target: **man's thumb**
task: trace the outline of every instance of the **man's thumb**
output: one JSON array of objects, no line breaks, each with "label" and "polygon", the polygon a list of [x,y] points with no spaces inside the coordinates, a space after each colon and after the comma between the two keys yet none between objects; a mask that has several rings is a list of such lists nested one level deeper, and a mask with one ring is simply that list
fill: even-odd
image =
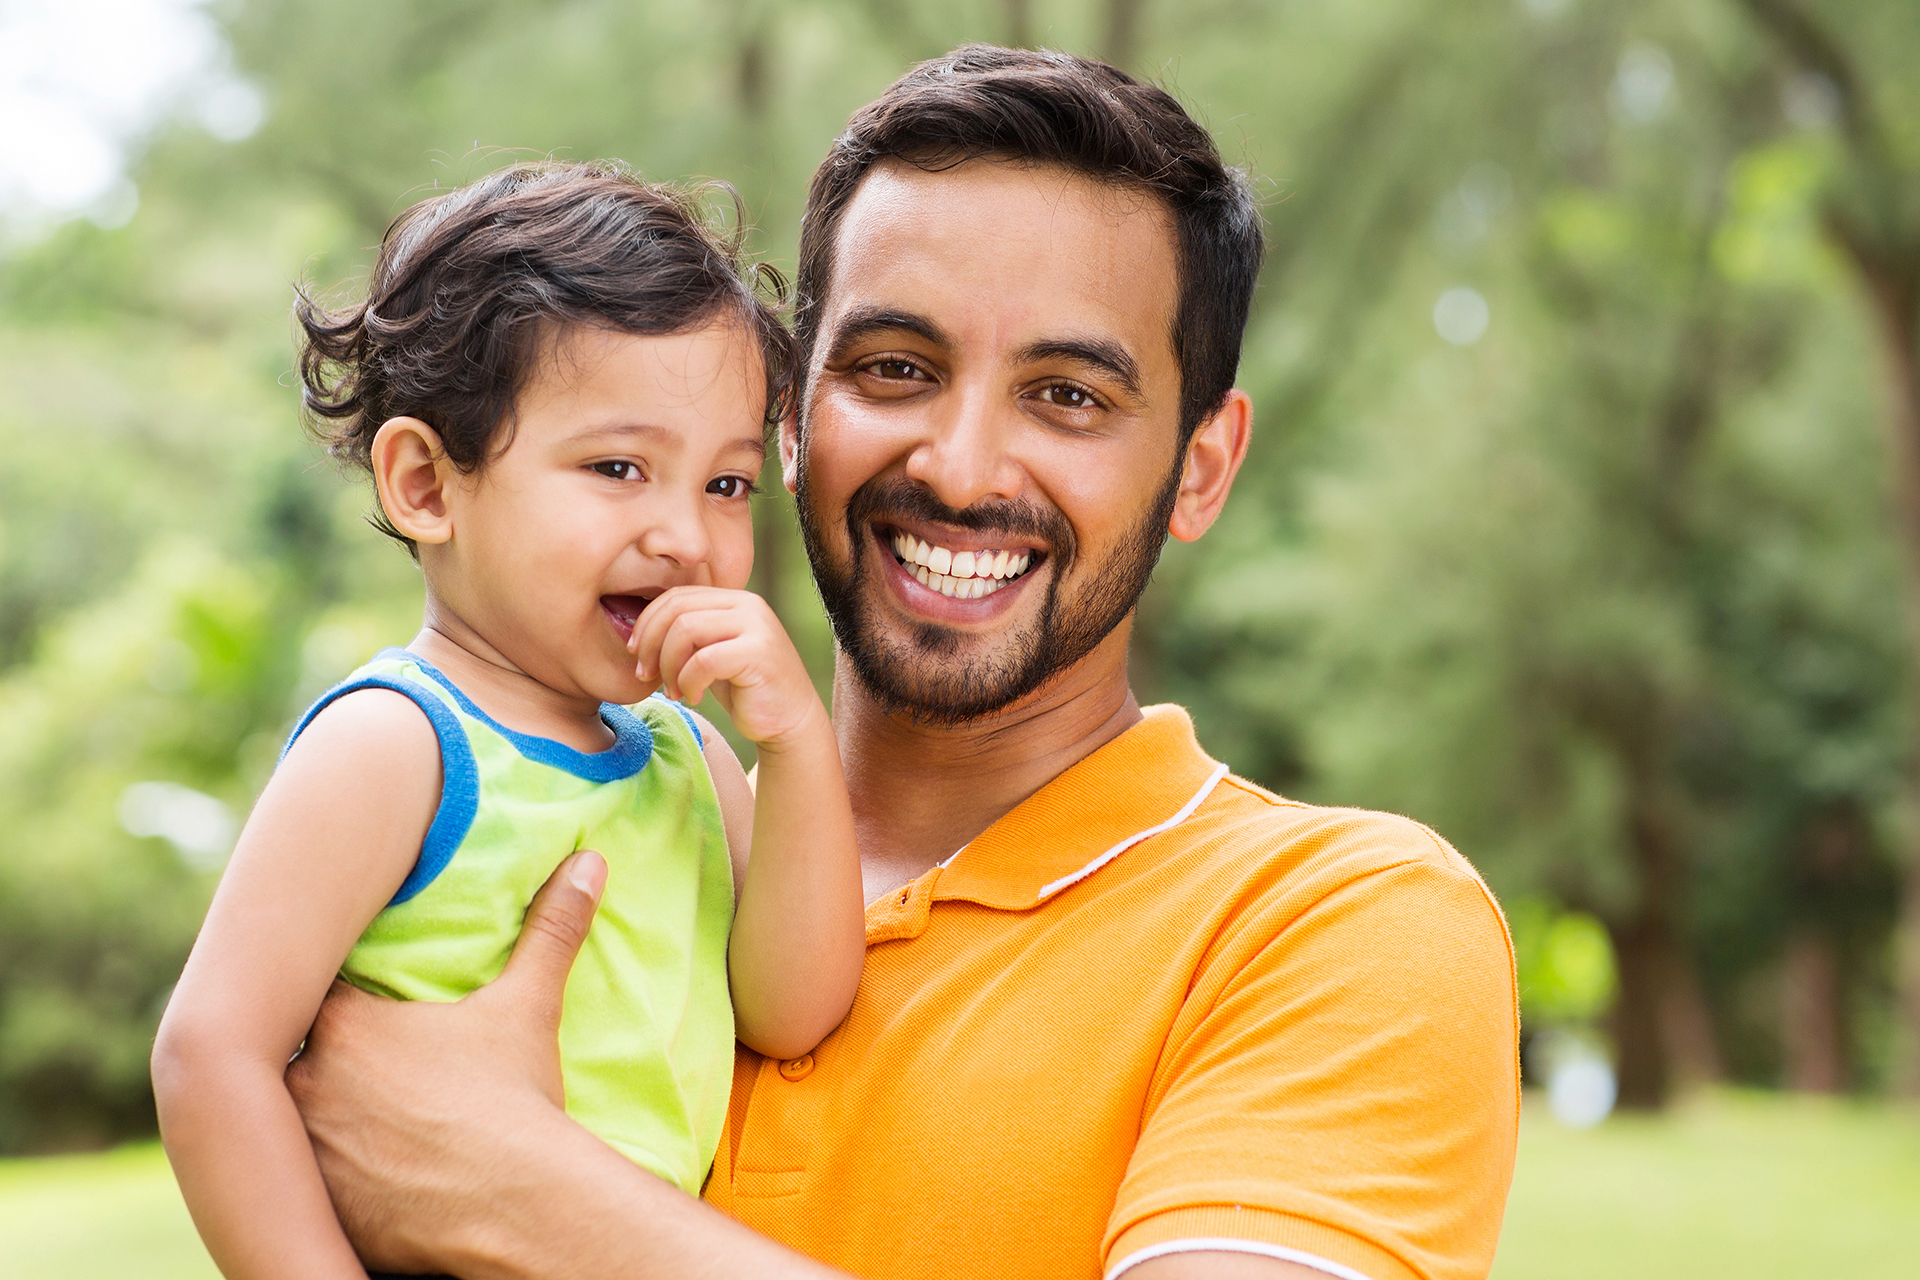
[{"label": "man's thumb", "polygon": [[599,853],[584,849],[562,862],[537,893],[526,912],[518,941],[501,976],[520,999],[536,1006],[557,1026],[568,975],[592,922],[607,876],[607,864]]}]

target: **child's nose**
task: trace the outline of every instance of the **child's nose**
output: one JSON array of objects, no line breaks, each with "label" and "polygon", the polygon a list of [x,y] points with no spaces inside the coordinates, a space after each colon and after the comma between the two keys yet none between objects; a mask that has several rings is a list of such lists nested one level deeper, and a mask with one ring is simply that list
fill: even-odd
[{"label": "child's nose", "polygon": [[654,523],[641,534],[638,543],[640,551],[648,557],[666,561],[682,568],[689,568],[705,562],[711,554],[711,541],[704,522],[695,511],[675,511],[670,518]]}]

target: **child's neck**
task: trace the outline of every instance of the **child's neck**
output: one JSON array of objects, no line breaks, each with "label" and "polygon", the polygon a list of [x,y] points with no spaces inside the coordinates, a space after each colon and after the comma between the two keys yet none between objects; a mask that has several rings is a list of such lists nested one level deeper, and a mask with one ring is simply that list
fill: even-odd
[{"label": "child's neck", "polygon": [[408,643],[408,650],[435,666],[491,718],[518,732],[554,740],[584,752],[598,752],[614,745],[615,735],[600,718],[598,699],[564,695],[526,674],[452,616],[430,609],[419,633]]}]

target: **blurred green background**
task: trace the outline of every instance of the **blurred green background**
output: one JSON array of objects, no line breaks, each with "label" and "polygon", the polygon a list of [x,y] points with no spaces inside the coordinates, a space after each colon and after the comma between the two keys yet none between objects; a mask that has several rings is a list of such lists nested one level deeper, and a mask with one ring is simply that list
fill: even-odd
[{"label": "blurred green background", "polygon": [[[415,571],[361,520],[367,493],[337,476],[299,431],[288,309],[295,280],[350,295],[386,223],[413,200],[525,156],[622,157],[655,178],[724,177],[740,191],[760,254],[788,268],[807,176],[846,116],[913,61],[975,38],[1093,52],[1168,86],[1259,179],[1272,243],[1241,370],[1257,406],[1256,445],[1227,515],[1203,543],[1171,546],[1142,611],[1134,666],[1142,697],[1188,703],[1211,750],[1257,781],[1308,800],[1396,809],[1434,825],[1481,868],[1510,912],[1521,972],[1531,1105],[1500,1276],[1877,1273],[1920,1223],[1920,847],[1914,743],[1920,527],[1920,22],[1912,0],[1109,0],[333,0],[0,0],[0,696],[0,1155],[46,1157],[150,1137],[147,1047],[233,834],[300,707],[418,619]],[[32,1275],[157,1274],[184,1224],[153,1149],[0,1164],[0,1257],[37,1259]],[[831,651],[781,490],[760,506],[758,579],[822,675]]]}]

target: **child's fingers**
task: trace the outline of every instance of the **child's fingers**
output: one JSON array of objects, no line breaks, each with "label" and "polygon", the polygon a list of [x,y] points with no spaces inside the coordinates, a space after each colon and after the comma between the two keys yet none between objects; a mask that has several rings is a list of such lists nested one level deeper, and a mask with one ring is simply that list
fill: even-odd
[{"label": "child's fingers", "polygon": [[745,594],[717,588],[695,587],[675,587],[664,592],[643,610],[628,641],[628,650],[634,654],[641,678],[657,678],[660,672],[659,655],[661,644],[676,620],[687,612],[724,606],[729,597]]},{"label": "child's fingers", "polygon": [[699,696],[688,694],[684,667],[693,655],[709,647],[743,635],[742,617],[731,609],[685,610],[675,618],[661,641],[658,657],[660,676],[666,682],[670,696],[689,702],[697,701]]},{"label": "child's fingers", "polygon": [[758,647],[748,638],[736,636],[697,648],[677,670],[676,679],[682,694],[680,699],[690,705],[698,702],[709,688],[718,683],[732,683],[752,666]]},{"label": "child's fingers", "polygon": [[636,660],[636,672],[643,679],[658,679],[661,674],[659,655],[662,642],[675,620],[694,604],[691,594],[677,588],[666,592],[644,608],[626,645]]}]

